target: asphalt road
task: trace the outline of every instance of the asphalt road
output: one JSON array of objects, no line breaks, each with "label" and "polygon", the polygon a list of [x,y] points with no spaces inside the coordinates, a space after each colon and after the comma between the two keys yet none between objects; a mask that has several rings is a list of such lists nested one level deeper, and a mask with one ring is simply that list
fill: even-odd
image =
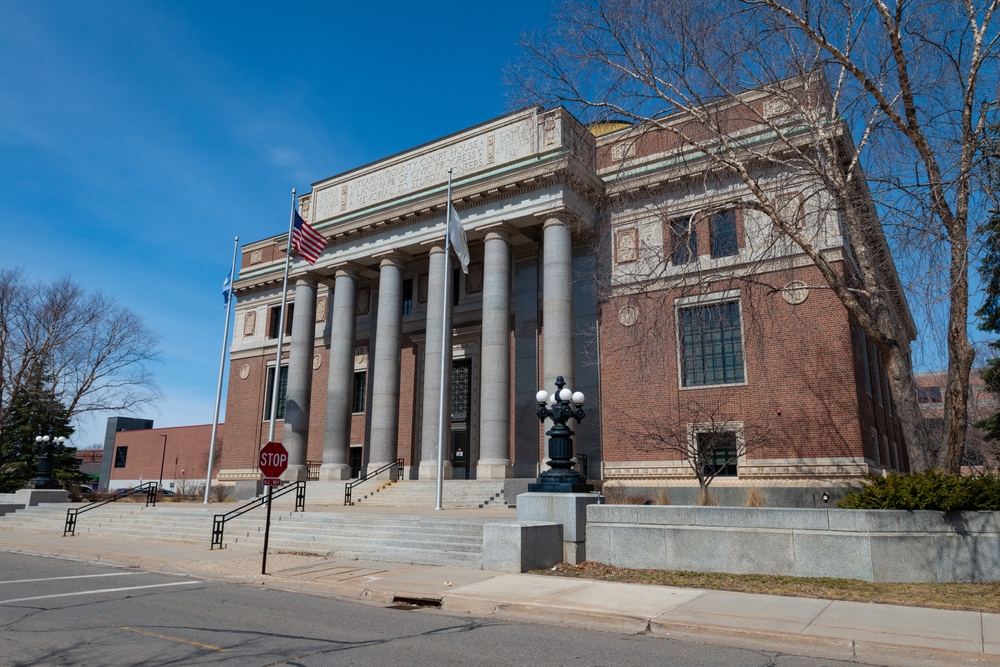
[{"label": "asphalt road", "polygon": [[405,610],[205,580],[49,558],[0,553],[0,665],[5,666],[212,665],[262,666],[507,665],[567,666],[658,665],[701,667],[832,667],[849,663],[768,653],[646,636],[631,636],[555,626],[453,616],[430,610]]}]

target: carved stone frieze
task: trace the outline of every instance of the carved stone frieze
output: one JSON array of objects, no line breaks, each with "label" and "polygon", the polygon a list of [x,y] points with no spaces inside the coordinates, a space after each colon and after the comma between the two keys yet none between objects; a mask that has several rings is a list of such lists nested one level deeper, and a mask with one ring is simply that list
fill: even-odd
[{"label": "carved stone frieze", "polygon": [[357,290],[357,315],[366,315],[370,312],[371,291],[370,287],[365,287]]},{"label": "carved stone frieze", "polygon": [[483,287],[483,273],[484,267],[482,262],[471,262],[468,267],[469,271],[466,280],[466,294],[475,294],[481,292]]},{"label": "carved stone frieze", "polygon": [[255,310],[248,310],[244,316],[243,336],[252,336],[255,332],[256,316],[257,314]]}]

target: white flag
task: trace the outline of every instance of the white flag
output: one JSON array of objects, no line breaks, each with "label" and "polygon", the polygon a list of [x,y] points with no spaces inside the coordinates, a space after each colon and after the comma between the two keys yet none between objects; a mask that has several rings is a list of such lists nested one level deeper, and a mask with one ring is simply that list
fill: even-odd
[{"label": "white flag", "polygon": [[448,232],[450,236],[452,245],[461,263],[463,272],[468,275],[468,268],[470,260],[469,250],[465,233],[462,227],[461,220],[452,203],[449,201],[450,220]]}]

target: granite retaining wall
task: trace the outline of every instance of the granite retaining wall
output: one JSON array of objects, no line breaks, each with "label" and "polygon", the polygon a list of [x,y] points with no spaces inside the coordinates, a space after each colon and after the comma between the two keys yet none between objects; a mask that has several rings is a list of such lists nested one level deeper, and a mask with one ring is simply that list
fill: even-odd
[{"label": "granite retaining wall", "polygon": [[619,567],[710,572],[847,578],[881,582],[969,582],[1000,581],[1000,512],[957,512],[768,508],[669,506],[591,505],[587,508],[587,559]]}]

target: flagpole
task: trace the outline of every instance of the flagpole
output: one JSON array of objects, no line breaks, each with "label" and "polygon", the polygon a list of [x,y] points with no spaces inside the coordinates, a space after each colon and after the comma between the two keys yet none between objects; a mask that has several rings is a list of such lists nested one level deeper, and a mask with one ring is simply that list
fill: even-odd
[{"label": "flagpole", "polygon": [[209,495],[210,491],[216,440],[218,427],[226,356],[229,334],[229,329],[232,307],[233,284],[235,277],[235,266],[239,242],[238,235],[234,240],[234,246],[231,269],[229,276],[229,293],[227,297],[227,310],[220,362],[215,408],[207,470],[204,504],[209,503]]},{"label": "flagpole", "polygon": [[285,323],[285,317],[287,302],[287,289],[291,252],[292,235],[295,211],[296,191],[293,187],[292,192],[288,236],[286,246],[286,256],[281,294],[282,297],[279,318],[275,369],[273,383],[269,421],[268,442],[274,441],[275,435],[277,408],[280,380],[281,362]]},{"label": "flagpole", "polygon": [[[451,329],[450,318],[451,296],[449,292],[450,268],[450,245],[452,178],[452,168],[448,167],[448,186],[447,187],[444,263],[444,290],[442,324],[442,341],[440,375],[439,410],[439,419],[436,488],[436,505],[435,510],[442,510],[443,482],[444,437],[445,429],[445,382]],[[446,416],[450,419],[450,414]]]}]

